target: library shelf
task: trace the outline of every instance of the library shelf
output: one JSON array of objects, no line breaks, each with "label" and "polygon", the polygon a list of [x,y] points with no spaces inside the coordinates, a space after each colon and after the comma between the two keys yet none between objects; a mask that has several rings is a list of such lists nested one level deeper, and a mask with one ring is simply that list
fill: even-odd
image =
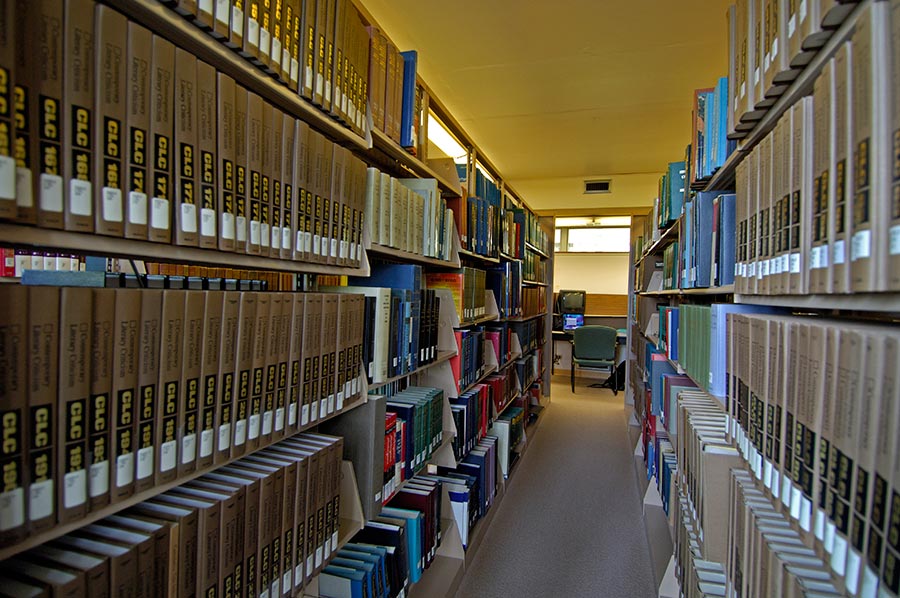
[{"label": "library shelf", "polygon": [[856,311],[900,315],[900,300],[896,293],[867,293],[828,295],[751,295],[738,293],[734,295],[734,302],[741,304],[766,305],[780,307],[791,307],[804,310]]},{"label": "library shelf", "polygon": [[432,456],[426,462],[418,472],[414,473],[412,478],[404,480],[398,484],[395,490],[388,497],[384,499],[382,504],[385,505],[401,491],[410,481],[414,480],[416,475],[427,471],[427,467],[434,463],[436,456],[441,452],[452,446],[452,442],[455,437],[451,434],[445,432],[444,437],[439,445],[432,452]]},{"label": "library shelf", "polygon": [[457,260],[446,260],[425,256],[378,244],[373,242],[367,251],[369,256],[373,256],[398,260],[431,266],[451,268],[459,268],[461,263]]},{"label": "library shelf", "polygon": [[521,258],[515,257],[511,255],[501,251],[500,253],[500,257],[502,260],[511,261],[521,261]]},{"label": "library shelf", "polygon": [[[409,598],[433,598],[439,596],[453,596],[461,583],[465,569],[466,560],[457,556],[446,555],[438,553],[428,569],[424,571],[420,580],[410,587],[408,594]],[[456,524],[452,515],[448,518],[441,518],[442,538],[447,538]]]},{"label": "library shelf", "polygon": [[5,244],[17,247],[37,248],[55,251],[69,251],[77,254],[110,256],[186,264],[208,265],[255,270],[268,270],[297,273],[369,276],[369,267],[350,268],[288,260],[278,258],[228,252],[217,250],[158,243],[148,241],[105,236],[94,234],[40,228],[10,223],[0,223],[0,236]]},{"label": "library shelf", "polygon": [[500,264],[500,257],[494,257],[486,256],[479,254],[475,253],[467,249],[459,248],[458,252],[462,258],[460,259],[467,258],[473,260],[480,261],[485,263],[496,264]]},{"label": "library shelf", "polygon": [[643,296],[653,297],[656,296],[673,296],[696,295],[727,295],[734,294],[734,284],[717,287],[700,288],[682,289],[669,289],[658,291],[643,291],[636,294]]},{"label": "library shelf", "polygon": [[547,312],[546,311],[541,313],[528,316],[521,316],[506,318],[500,318],[499,321],[502,322],[509,322],[516,323],[530,321],[530,320],[546,316]]},{"label": "library shelf", "polygon": [[422,373],[427,370],[444,362],[457,355],[457,351],[453,350],[439,351],[434,361],[420,367],[413,371],[391,377],[383,382],[369,385],[369,390],[376,390],[408,377]]},{"label": "library shelf", "polygon": [[471,320],[466,320],[460,322],[459,328],[463,328],[476,325],[487,322],[492,321],[498,320],[498,314],[488,314]]},{"label": "library shelf", "polygon": [[803,96],[811,92],[815,79],[823,67],[833,56],[841,45],[852,36],[857,19],[863,12],[865,7],[876,0],[864,0],[856,4],[837,4],[825,17],[823,21],[831,29],[824,32],[828,37],[778,99],[767,109],[761,112],[760,117],[742,139],[738,148],[710,179],[705,188],[707,191],[733,189],[737,165],[748,155],[750,150],[766,136],[775,126],[780,117]]},{"label": "library shelf", "polygon": [[467,392],[477,385],[481,383],[489,376],[494,373],[498,371],[497,365],[491,365],[480,375],[478,379],[469,384],[460,390],[457,396],[461,395]]},{"label": "library shelf", "polygon": [[515,394],[505,402],[501,408],[496,410],[495,420],[501,415],[522,396],[521,392]]},{"label": "library shelf", "polygon": [[521,284],[528,286],[547,287],[548,283],[523,279]]},{"label": "library shelf", "polygon": [[381,130],[377,129],[371,129],[372,147],[388,158],[402,165],[405,169],[422,178],[435,178],[443,191],[456,197],[461,197],[461,188],[453,184],[450,180],[443,176],[426,163],[414,156],[408,152]]},{"label": "library shelf", "polygon": [[690,373],[686,372],[678,362],[667,357],[667,360],[671,366],[675,369],[678,374],[687,376],[697,385],[698,389],[723,404],[725,400],[725,396],[720,396],[713,394],[706,390],[705,386],[693,377]]},{"label": "library shelf", "polygon": [[549,256],[546,252],[542,250],[530,243],[531,242],[525,241],[525,248],[533,253],[540,256],[544,258],[549,258]]},{"label": "library shelf", "polygon": [[[65,535],[145,501],[149,500],[174,488],[271,446],[281,440],[281,438],[242,455],[233,457],[225,461],[208,466],[164,484],[156,484],[144,491],[135,494],[120,501],[89,513],[81,519],[63,524],[58,524],[42,532],[29,535],[20,542],[0,548],[0,561]],[[349,412],[366,403],[365,383],[363,385],[362,398],[324,417],[308,423],[291,434],[291,436],[316,428],[319,424]]]},{"label": "library shelf", "polygon": [[669,245],[676,240],[678,228],[678,222],[677,220],[662,232],[657,240],[645,250],[635,263],[635,265],[641,263],[644,259]]},{"label": "library shelf", "polygon": [[106,2],[132,20],[141,24],[211,65],[221,72],[231,77],[238,83],[295,117],[301,118],[327,137],[358,152],[362,152],[370,147],[367,140],[344,126],[294,91],[277,82],[260,68],[219,42],[163,3],[134,0],[110,0]]}]

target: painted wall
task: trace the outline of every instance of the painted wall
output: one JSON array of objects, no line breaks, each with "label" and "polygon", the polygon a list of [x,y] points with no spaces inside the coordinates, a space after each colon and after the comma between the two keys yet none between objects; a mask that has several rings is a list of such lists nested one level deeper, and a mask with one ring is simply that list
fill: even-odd
[{"label": "painted wall", "polygon": [[553,284],[554,292],[564,289],[584,290],[590,294],[628,294],[629,254],[568,254],[556,254],[554,258],[554,279]]}]

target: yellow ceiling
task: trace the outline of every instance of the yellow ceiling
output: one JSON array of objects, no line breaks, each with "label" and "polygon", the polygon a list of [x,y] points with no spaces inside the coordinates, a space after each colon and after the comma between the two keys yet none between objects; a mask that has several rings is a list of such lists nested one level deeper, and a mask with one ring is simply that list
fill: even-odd
[{"label": "yellow ceiling", "polygon": [[680,159],[689,138],[692,90],[713,85],[727,70],[726,0],[559,0],[555,2],[520,0],[360,0],[401,50],[418,49],[420,76],[510,183],[532,179],[661,172],[666,162]]}]

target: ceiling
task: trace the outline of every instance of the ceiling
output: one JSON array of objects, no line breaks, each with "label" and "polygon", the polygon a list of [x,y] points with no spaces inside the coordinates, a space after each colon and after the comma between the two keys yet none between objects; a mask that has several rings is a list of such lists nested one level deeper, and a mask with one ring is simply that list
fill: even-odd
[{"label": "ceiling", "polygon": [[730,0],[631,0],[627,2],[596,0],[559,0],[555,2],[517,0],[361,0],[366,8],[401,50],[417,49],[420,76],[510,183],[547,178],[662,172],[666,163],[680,158],[689,139],[692,90],[711,86],[727,71],[727,33],[725,12]]}]

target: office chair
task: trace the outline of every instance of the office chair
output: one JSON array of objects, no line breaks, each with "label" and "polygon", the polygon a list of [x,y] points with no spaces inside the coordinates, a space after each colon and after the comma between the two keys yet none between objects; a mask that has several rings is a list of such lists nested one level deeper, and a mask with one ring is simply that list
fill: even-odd
[{"label": "office chair", "polygon": [[[609,369],[610,377],[617,376],[616,355],[617,331],[611,327],[595,325],[588,325],[573,330],[572,351],[571,384],[572,392],[575,392],[575,373],[576,365],[586,369]],[[602,384],[594,384],[590,387],[607,387],[608,380]],[[618,379],[612,387],[613,391],[617,396]]]}]

